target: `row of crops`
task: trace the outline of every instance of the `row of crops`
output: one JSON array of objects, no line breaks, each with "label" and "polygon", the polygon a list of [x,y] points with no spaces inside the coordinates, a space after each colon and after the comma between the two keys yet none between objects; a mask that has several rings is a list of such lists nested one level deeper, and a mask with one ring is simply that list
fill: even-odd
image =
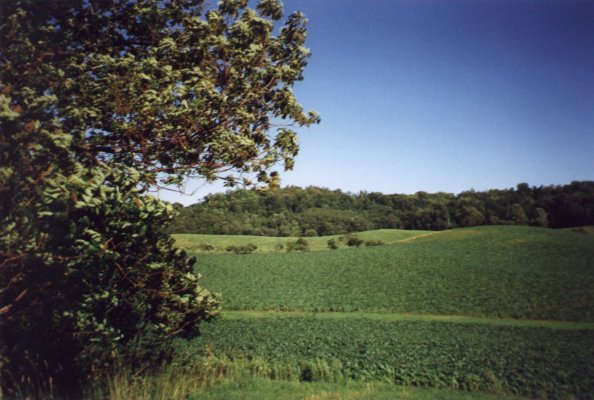
[{"label": "row of crops", "polygon": [[222,292],[225,309],[259,309],[335,311],[371,310],[393,312],[438,314],[457,314],[505,318],[544,319],[582,321],[594,321],[594,236],[553,230],[510,226],[452,230],[380,247],[293,254],[199,255],[199,270],[204,276],[203,285],[216,292]]},{"label": "row of crops", "polygon": [[591,398],[594,394],[594,342],[591,330],[558,330],[546,328],[500,327],[476,324],[394,321],[381,321],[364,318],[326,319],[309,316],[284,317],[274,316],[261,318],[225,319],[205,327],[203,335],[190,346],[180,349],[180,359],[187,359],[188,364],[197,359],[214,355],[257,371],[260,376],[308,381],[339,381],[354,380],[391,382],[399,384],[516,394],[533,398],[563,398],[570,395],[580,398]]},{"label": "row of crops", "polygon": [[347,382],[381,382],[399,385],[457,389],[465,391],[516,395],[542,399],[594,399],[594,236],[567,231],[509,226],[491,226],[415,235],[385,246],[304,253],[259,253],[247,255],[199,255],[198,264],[205,287],[223,294],[224,315],[222,319],[204,327],[203,334],[189,346],[180,347],[178,356],[180,364],[215,371],[217,376],[252,376],[286,381]]}]

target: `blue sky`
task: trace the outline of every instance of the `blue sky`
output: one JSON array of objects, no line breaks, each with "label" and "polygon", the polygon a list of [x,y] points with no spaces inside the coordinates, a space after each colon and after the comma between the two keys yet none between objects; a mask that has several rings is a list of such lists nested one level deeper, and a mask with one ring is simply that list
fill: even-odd
[{"label": "blue sky", "polygon": [[[320,125],[300,131],[301,150],[293,171],[282,174],[282,185],[319,186],[353,192],[413,193],[418,191],[458,193],[470,189],[509,188],[523,181],[531,185],[567,184],[573,180],[594,180],[594,1],[452,0],[284,0],[286,13],[300,9],[309,19],[307,44],[313,53],[303,81],[294,86],[297,97],[305,109],[315,109],[323,117]],[[195,203],[207,193],[226,190],[220,185],[204,185],[195,180],[187,185],[188,190],[199,188],[193,196],[180,196],[162,192],[162,199],[189,204]]]}]

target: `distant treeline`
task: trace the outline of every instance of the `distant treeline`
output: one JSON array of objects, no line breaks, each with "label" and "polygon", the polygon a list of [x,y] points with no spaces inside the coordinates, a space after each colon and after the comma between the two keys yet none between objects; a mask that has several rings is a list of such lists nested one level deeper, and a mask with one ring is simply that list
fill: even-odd
[{"label": "distant treeline", "polygon": [[171,232],[182,233],[235,234],[277,236],[321,236],[383,228],[434,230],[483,225],[515,224],[557,228],[594,225],[594,181],[583,181],[561,186],[548,186],[532,187],[524,183],[518,184],[516,188],[478,192],[473,190],[463,192],[459,194],[418,192],[413,195],[372,193],[364,192],[355,194],[315,187],[300,188],[292,187],[270,190],[238,190],[208,196],[200,203],[186,207],[176,203],[179,214],[170,228]]}]

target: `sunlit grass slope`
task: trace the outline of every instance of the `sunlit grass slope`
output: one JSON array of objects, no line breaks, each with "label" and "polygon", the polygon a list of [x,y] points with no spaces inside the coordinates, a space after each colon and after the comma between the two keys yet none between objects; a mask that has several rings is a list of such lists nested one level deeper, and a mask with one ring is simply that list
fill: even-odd
[{"label": "sunlit grass slope", "polygon": [[578,233],[585,234],[594,235],[594,226],[580,226],[582,227],[563,228],[562,230],[566,231],[570,231]]},{"label": "sunlit grass slope", "polygon": [[375,247],[304,253],[278,253],[242,255],[199,255],[198,270],[204,275],[203,282],[208,289],[223,293],[224,308],[233,310],[254,309],[327,311],[349,311],[364,310],[384,312],[437,314],[457,314],[489,317],[581,321],[594,322],[594,236],[575,232],[515,226],[488,226],[412,235],[390,245]]},{"label": "sunlit grass slope", "polygon": [[[249,244],[253,244],[258,247],[256,252],[282,252],[286,250],[287,243],[296,241],[298,237],[273,237],[238,235],[217,235],[195,234],[174,234],[176,245],[187,250],[197,252],[205,252],[203,249],[206,244],[215,247],[208,253],[223,253],[228,246],[240,246]],[[395,243],[413,237],[430,233],[432,232],[427,231],[386,229],[356,233],[355,235],[363,241],[380,241],[386,244]],[[328,240],[335,239],[340,247],[346,247],[345,244],[340,243],[339,239],[341,235],[317,237],[311,237],[305,238],[309,245],[310,251],[328,250]],[[278,247],[282,244],[282,248]]]}]

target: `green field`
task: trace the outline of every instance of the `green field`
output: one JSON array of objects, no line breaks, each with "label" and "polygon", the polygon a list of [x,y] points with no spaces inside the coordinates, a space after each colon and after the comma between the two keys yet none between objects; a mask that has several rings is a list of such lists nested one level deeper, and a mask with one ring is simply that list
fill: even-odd
[{"label": "green field", "polygon": [[593,331],[585,329],[564,330],[479,324],[379,320],[362,317],[350,318],[328,318],[312,316],[274,316],[258,318],[226,318],[207,328],[203,336],[194,342],[193,346],[185,348],[186,357],[215,355],[230,360],[241,360],[261,377],[273,379],[332,382],[336,383],[353,381],[395,383],[401,385],[459,389],[466,391],[483,391],[502,392],[528,396],[532,398],[547,396],[559,399],[570,392],[584,399],[588,393],[594,393]]},{"label": "green field", "polygon": [[[218,235],[196,234],[174,234],[176,245],[189,251],[200,253],[222,253],[226,252],[226,248],[231,245],[240,246],[249,244],[253,244],[257,246],[256,253],[282,252],[286,251],[287,243],[296,241],[298,237],[272,237],[241,235]],[[380,241],[386,244],[391,244],[433,233],[429,231],[409,230],[384,229],[380,230],[361,232],[355,235],[363,241]],[[315,251],[328,250],[328,240],[332,239],[336,240],[339,247],[345,248],[347,246],[339,240],[342,235],[334,235],[336,236],[318,237],[311,237],[305,238],[309,245],[310,251]],[[206,244],[215,248],[207,251],[202,249]],[[282,248],[278,247],[282,244]]]},{"label": "green field", "polygon": [[444,400],[511,400],[519,398],[514,396],[496,395],[450,390],[397,386],[390,384],[378,382],[371,383],[349,382],[340,384],[323,382],[314,382],[305,384],[297,382],[248,378],[229,381],[191,396],[189,400],[326,400],[356,400],[360,399],[375,400],[404,400],[408,399],[429,400],[439,399]]},{"label": "green field", "polygon": [[305,253],[234,255],[199,255],[198,270],[204,275],[203,284],[215,292],[222,292],[225,309],[307,310],[312,311],[354,311],[361,310],[404,313],[457,314],[490,317],[582,321],[594,321],[594,237],[577,233],[525,227],[481,227],[440,232],[416,237],[395,244],[376,247]]},{"label": "green field", "polygon": [[[258,398],[258,391],[280,390],[279,398],[319,398],[311,391],[330,393],[328,398],[425,398],[427,392],[409,391],[402,395],[403,388],[420,386],[476,393],[525,396],[532,398],[593,398],[594,391],[594,235],[571,231],[509,226],[491,226],[430,233],[418,232],[382,231],[384,246],[297,253],[275,253],[273,241],[288,239],[260,238],[272,244],[266,247],[257,243],[260,253],[246,255],[198,254],[198,270],[204,275],[203,282],[207,288],[223,293],[224,312],[222,319],[203,327],[203,335],[190,344],[178,348],[178,363],[185,365],[206,365],[232,380],[201,392],[198,398],[231,398],[238,385],[244,385],[248,398]],[[366,395],[362,391],[364,382],[380,385]],[[350,395],[348,384],[355,384],[360,395]],[[327,238],[317,238],[321,251]],[[357,235],[378,236],[377,231]],[[436,397],[447,397],[448,390]]]}]

